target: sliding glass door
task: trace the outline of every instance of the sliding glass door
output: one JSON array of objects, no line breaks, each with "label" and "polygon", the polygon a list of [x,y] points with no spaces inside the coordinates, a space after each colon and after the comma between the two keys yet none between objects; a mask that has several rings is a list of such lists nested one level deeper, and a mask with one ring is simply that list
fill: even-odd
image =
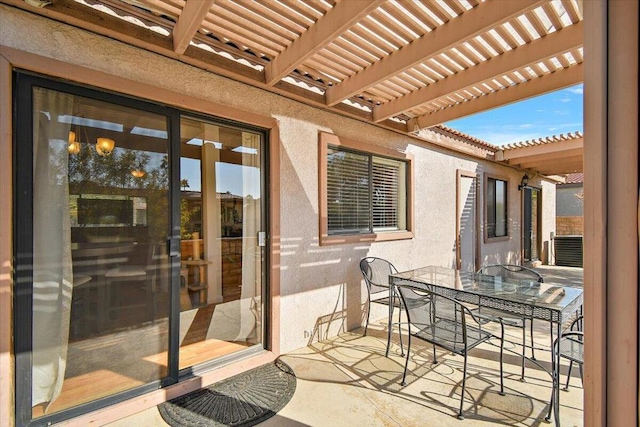
[{"label": "sliding glass door", "polygon": [[251,348],[263,348],[263,254],[258,237],[263,223],[263,133],[181,116],[178,110],[25,74],[16,74],[16,124],[14,178],[15,231],[15,287],[16,417],[18,425],[47,425],[179,381],[179,371]]},{"label": "sliding glass door", "polygon": [[15,179],[16,233],[16,325],[17,393],[18,421],[23,424],[154,383],[159,384],[169,378],[169,334],[171,271],[167,245],[174,220],[171,214],[170,124],[172,111],[148,104],[119,98],[30,76],[17,74],[17,118]]},{"label": "sliding glass door", "polygon": [[262,343],[262,279],[263,251],[257,235],[262,229],[262,184],[263,133],[191,117],[182,117],[180,122],[181,134],[181,255],[180,322],[180,368],[184,369],[200,363],[211,361]]},{"label": "sliding glass door", "polygon": [[540,246],[539,233],[541,213],[541,190],[537,188],[525,187],[523,190],[523,261],[528,262],[536,261],[540,259]]}]

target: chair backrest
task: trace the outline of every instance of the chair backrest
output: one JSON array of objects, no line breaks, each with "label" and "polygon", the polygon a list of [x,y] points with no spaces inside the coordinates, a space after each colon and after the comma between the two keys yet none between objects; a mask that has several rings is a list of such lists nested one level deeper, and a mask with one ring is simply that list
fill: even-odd
[{"label": "chair backrest", "polygon": [[389,275],[397,273],[397,269],[388,261],[380,258],[372,257],[362,258],[360,264],[360,268],[366,283],[368,290],[370,294],[388,290],[389,286]]},{"label": "chair backrest", "polygon": [[[427,290],[417,289],[401,282],[396,283],[407,315],[410,333],[420,331],[434,341],[450,341],[442,344],[456,348],[464,346],[466,339],[466,328],[468,315],[473,321],[475,318],[468,308],[461,303],[451,298],[437,294]],[[442,323],[446,321],[447,327]]]},{"label": "chair backrest", "polygon": [[495,276],[499,276],[506,280],[510,279],[521,280],[529,280],[536,281],[540,283],[544,282],[543,277],[536,271],[526,267],[518,265],[501,264],[482,267],[478,272],[479,274]]}]

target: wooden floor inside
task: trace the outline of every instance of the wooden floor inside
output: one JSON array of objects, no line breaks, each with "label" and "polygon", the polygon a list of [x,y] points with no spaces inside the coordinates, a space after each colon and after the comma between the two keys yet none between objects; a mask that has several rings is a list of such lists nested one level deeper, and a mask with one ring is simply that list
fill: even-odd
[{"label": "wooden floor inside", "polygon": [[[46,409],[46,414],[50,414],[134,388],[165,377],[168,370],[168,320],[164,318],[124,330],[117,330],[103,335],[73,340],[69,342],[66,374],[60,396]],[[254,344],[253,340],[236,342],[207,338],[216,305],[209,305],[197,309],[195,316],[191,313],[192,320],[181,322],[185,328],[179,354],[179,369],[193,366],[244,350]],[[36,418],[45,414],[45,405],[39,405],[33,408],[32,416]],[[135,314],[127,313],[129,322]],[[180,319],[187,318],[184,312]]]}]

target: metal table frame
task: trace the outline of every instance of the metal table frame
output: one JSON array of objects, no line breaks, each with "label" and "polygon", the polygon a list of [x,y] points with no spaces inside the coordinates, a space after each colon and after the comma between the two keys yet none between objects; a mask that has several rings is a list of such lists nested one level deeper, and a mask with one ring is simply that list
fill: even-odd
[{"label": "metal table frame", "polygon": [[[431,266],[397,273],[389,276],[389,287],[390,299],[395,291],[395,286],[403,281],[410,282],[413,287],[424,287],[432,292],[481,307],[493,308],[515,314],[524,318],[548,321],[550,326],[550,346],[552,353],[552,370],[551,375],[553,382],[552,398],[555,425],[560,427],[559,410],[560,354],[553,351],[554,335],[559,338],[562,333],[562,325],[567,321],[577,312],[581,313],[583,301],[583,291],[575,288],[569,288],[547,283],[542,285],[556,288],[558,295],[564,297],[568,294],[567,301],[563,307],[559,308],[533,298],[520,298],[522,294],[515,293],[495,294],[485,294],[475,289],[464,289],[461,282],[474,283],[479,283],[483,280],[472,273],[467,273],[449,268]],[[423,279],[415,278],[417,272],[436,275],[452,275],[453,283],[429,283]],[[389,304],[389,320],[387,350],[387,356],[391,342],[393,305]],[[517,286],[505,280],[501,280],[502,284]],[[546,421],[551,421],[547,415]]]}]

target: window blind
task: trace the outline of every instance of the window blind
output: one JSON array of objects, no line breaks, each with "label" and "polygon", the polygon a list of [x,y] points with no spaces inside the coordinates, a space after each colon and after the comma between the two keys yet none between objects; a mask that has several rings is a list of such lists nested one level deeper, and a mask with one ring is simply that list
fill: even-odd
[{"label": "window blind", "polygon": [[336,147],[329,146],[327,162],[327,218],[329,234],[366,233],[406,229],[406,162],[375,156],[370,154],[346,150]]}]

